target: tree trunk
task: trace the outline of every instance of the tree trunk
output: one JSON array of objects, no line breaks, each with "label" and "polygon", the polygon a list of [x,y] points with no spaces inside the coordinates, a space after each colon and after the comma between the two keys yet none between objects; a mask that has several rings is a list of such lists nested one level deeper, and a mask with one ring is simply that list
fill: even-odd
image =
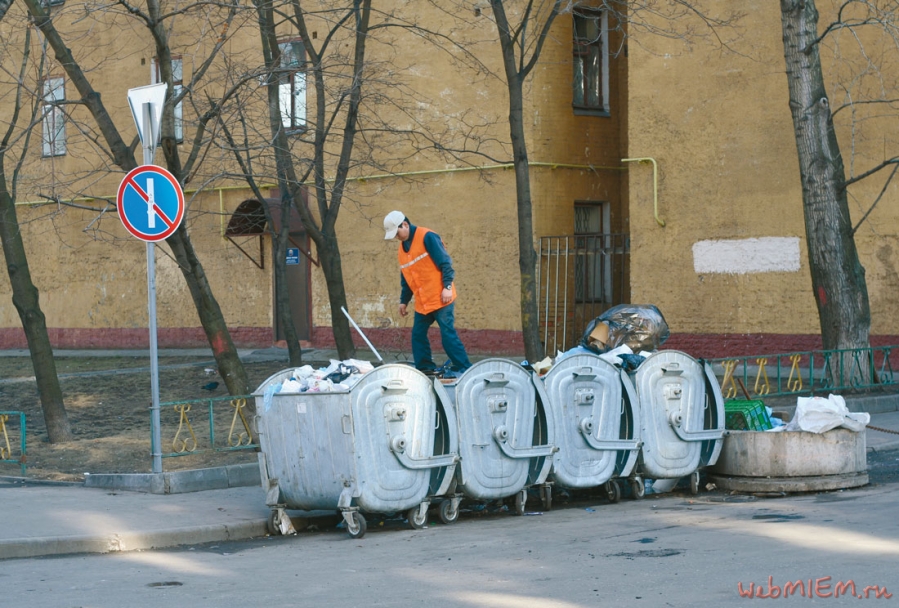
[{"label": "tree trunk", "polygon": [[74,439],[65,408],[45,319],[39,304],[39,293],[32,281],[14,203],[7,187],[2,154],[0,154],[0,238],[13,294],[12,300],[21,320],[26,337],[33,366],[44,419],[50,443],[66,442]]},{"label": "tree trunk", "polygon": [[339,357],[343,359],[354,358],[356,354],[349,323],[340,308],[346,306],[346,295],[343,278],[341,257],[336,234],[322,234],[325,241],[325,247],[318,248],[319,257],[328,288],[328,293],[331,312],[331,321]]},{"label": "tree trunk", "polygon": [[536,254],[533,244],[533,235],[532,204],[529,174],[529,161],[524,135],[523,110],[523,99],[521,83],[517,81],[516,86],[509,85],[510,99],[510,130],[513,152],[517,199],[521,320],[526,357],[530,362],[538,362],[544,358],[544,345],[540,341],[536,292]]},{"label": "tree trunk", "polygon": [[280,223],[281,228],[275,239],[274,267],[275,271],[275,295],[279,326],[283,331],[288,348],[289,366],[296,367],[302,365],[302,350],[293,320],[287,279],[286,264],[286,254],[289,240],[290,224],[290,213],[293,202],[288,190],[281,190],[282,198],[279,211],[281,216]]},{"label": "tree trunk", "polygon": [[869,347],[870,313],[864,270],[859,260],[853,236],[845,183],[844,165],[834,128],[822,72],[818,45],[815,41],[818,35],[818,14],[813,0],[781,0],[783,38],[791,108],[801,175],[807,244],[812,283],[818,309],[824,349],[855,349]]},{"label": "tree trunk", "polygon": [[[536,288],[536,254],[533,244],[534,239],[528,157],[523,116],[523,80],[530,68],[523,68],[520,73],[515,52],[516,42],[512,35],[502,0],[491,0],[500,40],[509,99],[509,120],[515,174],[518,226],[520,288],[520,313],[526,357],[531,362],[541,361],[544,356],[544,348],[539,333]],[[524,36],[524,26],[517,33]],[[536,57],[531,57],[530,67]],[[539,55],[539,46],[535,53]]]}]

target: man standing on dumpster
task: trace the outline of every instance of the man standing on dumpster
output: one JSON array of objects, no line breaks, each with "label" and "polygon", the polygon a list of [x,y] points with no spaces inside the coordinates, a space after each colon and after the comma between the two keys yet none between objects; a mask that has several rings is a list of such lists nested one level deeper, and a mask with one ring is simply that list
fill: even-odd
[{"label": "man standing on dumpster", "polygon": [[415,367],[421,371],[431,374],[436,372],[428,336],[428,329],[436,321],[440,329],[443,348],[450,359],[455,371],[462,372],[471,366],[465,349],[454,327],[454,303],[457,294],[453,283],[454,273],[452,262],[439,235],[428,228],[412,225],[401,211],[392,211],[384,218],[385,240],[396,238],[401,241],[398,251],[398,259],[401,271],[401,291],[399,312],[404,318],[408,314],[407,305],[414,296],[415,309],[411,340]]}]

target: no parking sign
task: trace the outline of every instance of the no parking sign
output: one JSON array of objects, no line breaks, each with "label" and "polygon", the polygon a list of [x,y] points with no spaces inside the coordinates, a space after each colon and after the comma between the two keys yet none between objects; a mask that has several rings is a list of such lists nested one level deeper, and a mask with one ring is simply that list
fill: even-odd
[{"label": "no parking sign", "polygon": [[127,174],[120,184],[117,195],[117,205],[119,216],[125,228],[136,238],[149,242],[163,241],[176,230],[183,219],[185,206],[183,190],[175,177],[164,168],[153,165],[143,165],[134,169]]}]

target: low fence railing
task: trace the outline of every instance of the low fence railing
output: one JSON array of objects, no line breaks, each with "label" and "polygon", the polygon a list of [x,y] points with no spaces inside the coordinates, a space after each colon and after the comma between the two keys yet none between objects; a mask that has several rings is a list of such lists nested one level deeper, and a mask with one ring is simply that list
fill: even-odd
[{"label": "low fence railing", "polygon": [[[24,412],[14,411],[0,411],[0,462],[19,465],[23,477],[26,473],[26,418]],[[10,428],[10,416],[14,419],[18,418],[18,440],[19,448],[17,457],[12,446],[16,444],[16,436],[14,430]]]},{"label": "low fence railing", "polygon": [[[760,397],[765,396],[812,395],[817,393],[880,388],[896,384],[891,361],[892,351],[897,350],[899,346],[885,346],[854,349],[808,351],[780,354],[712,359],[708,360],[720,381],[725,399],[743,398],[743,388],[751,395]],[[741,381],[744,387],[737,386]]]},{"label": "low fence railing", "polygon": [[162,427],[162,458],[168,458],[194,455],[206,452],[231,452],[253,449],[259,446],[253,442],[253,435],[246,411],[247,403],[255,398],[250,395],[242,395],[175,401],[160,404],[160,409],[163,414]]}]

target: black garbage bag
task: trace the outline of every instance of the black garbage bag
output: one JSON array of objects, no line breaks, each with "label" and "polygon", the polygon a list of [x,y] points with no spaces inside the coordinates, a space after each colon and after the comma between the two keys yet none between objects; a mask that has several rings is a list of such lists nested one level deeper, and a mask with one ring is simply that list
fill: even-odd
[{"label": "black garbage bag", "polygon": [[653,305],[622,304],[609,309],[589,323],[582,337],[581,345],[597,353],[602,353],[625,344],[635,353],[642,351],[655,351],[669,338],[670,332],[667,323],[659,309]]}]

